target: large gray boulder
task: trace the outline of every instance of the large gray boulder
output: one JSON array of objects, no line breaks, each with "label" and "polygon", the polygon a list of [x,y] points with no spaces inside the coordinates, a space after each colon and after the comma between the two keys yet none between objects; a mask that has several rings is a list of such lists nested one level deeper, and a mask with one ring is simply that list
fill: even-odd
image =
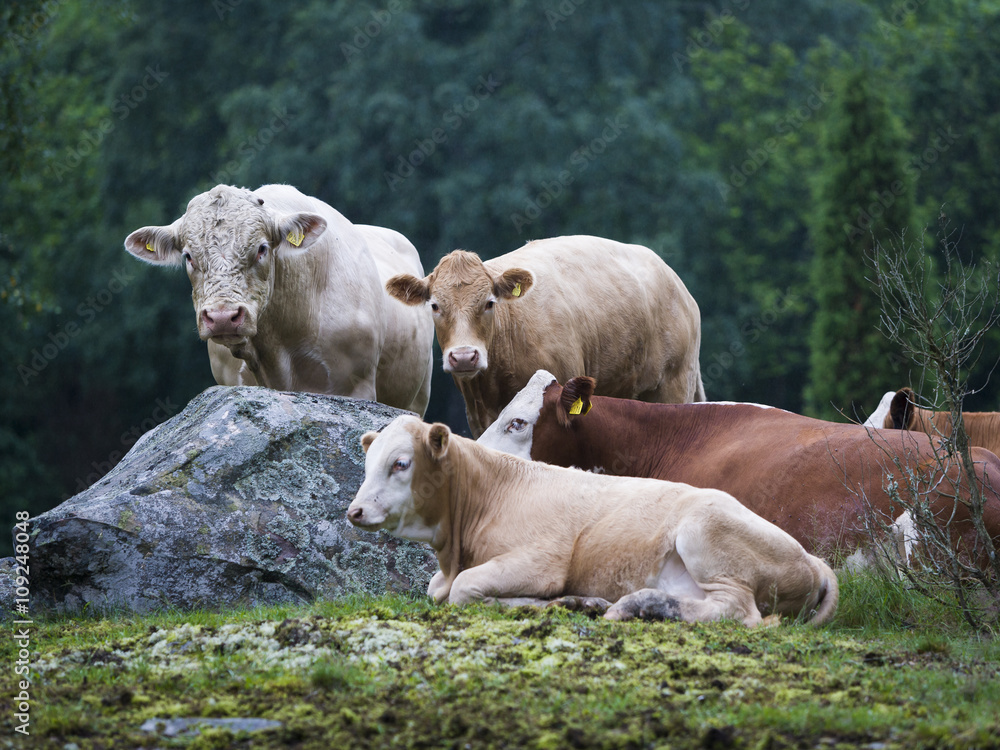
[{"label": "large gray boulder", "polygon": [[437,562],[426,545],[411,544],[386,535],[355,531],[344,515],[364,476],[364,455],[358,440],[365,431],[379,429],[403,412],[380,404],[341,397],[281,392],[255,387],[212,387],[192,400],[183,412],[144,435],[114,470],[88,489],[31,521],[31,604],[69,611],[85,606],[121,607],[140,612],[167,606],[185,608],[305,601],[356,592],[424,591]]}]

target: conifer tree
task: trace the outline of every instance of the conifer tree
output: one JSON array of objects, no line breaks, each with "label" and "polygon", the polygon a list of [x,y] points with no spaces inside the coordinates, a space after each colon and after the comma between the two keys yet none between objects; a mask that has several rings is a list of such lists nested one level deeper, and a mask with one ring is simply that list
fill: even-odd
[{"label": "conifer tree", "polygon": [[[834,104],[823,135],[823,154],[827,165],[817,180],[816,208],[811,220],[810,232],[813,254],[811,275],[816,309],[810,336],[810,379],[805,391],[806,410],[813,415],[830,420],[863,419],[877,395],[886,389],[885,373],[900,366],[900,358],[879,331],[880,306],[878,296],[870,281],[870,263],[876,243],[901,236],[908,226],[912,210],[912,183],[904,171],[904,136],[873,71],[864,65],[841,76]],[[896,377],[906,377],[902,370]]]}]

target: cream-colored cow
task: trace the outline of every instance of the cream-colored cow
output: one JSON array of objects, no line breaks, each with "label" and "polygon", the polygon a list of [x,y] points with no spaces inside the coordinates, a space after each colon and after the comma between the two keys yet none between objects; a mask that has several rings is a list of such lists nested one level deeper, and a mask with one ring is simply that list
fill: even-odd
[{"label": "cream-colored cow", "polygon": [[142,260],[159,265],[185,265],[190,278],[199,334],[207,343],[214,377],[220,385],[262,385],[277,389],[344,395],[373,400],[423,414],[428,401],[433,363],[433,324],[429,311],[404,305],[385,293],[385,280],[404,269],[423,274],[417,251],[400,233],[384,228],[353,224],[332,207],[287,185],[266,185],[254,191],[221,185],[191,199],[184,215],[168,226],[148,226],[132,232],[125,241],[126,250]]},{"label": "cream-colored cow", "polygon": [[836,576],[822,560],[809,554],[792,537],[750,511],[725,492],[658,480],[607,476],[533,462],[495,451],[454,434],[443,424],[429,425],[406,415],[393,421],[380,433],[366,433],[361,441],[367,453],[365,479],[346,516],[356,526],[431,544],[441,565],[427,591],[436,601],[460,604],[491,598],[529,597],[573,604],[599,602],[608,619],[665,618],[692,621],[732,618],[754,627],[768,614],[803,616],[816,626],[831,619],[839,597]]},{"label": "cream-colored cow", "polygon": [[510,253],[484,262],[476,254],[458,250],[444,257],[426,278],[403,273],[388,280],[388,292],[408,304],[431,308],[443,359],[443,369],[451,374],[464,399],[471,433],[478,438],[540,367],[563,379],[584,374],[598,379],[600,394],[653,402],[680,403],[705,400],[699,363],[701,333],[699,308],[678,275],[649,248],[591,236],[568,236],[534,241]]}]

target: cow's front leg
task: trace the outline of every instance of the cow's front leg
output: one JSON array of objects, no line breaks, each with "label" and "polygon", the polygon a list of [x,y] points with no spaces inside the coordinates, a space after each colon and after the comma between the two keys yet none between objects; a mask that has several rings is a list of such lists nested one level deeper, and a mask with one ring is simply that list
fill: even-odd
[{"label": "cow's front leg", "polygon": [[265,380],[260,359],[254,346],[249,340],[246,340],[234,346],[230,350],[234,357],[243,360],[243,364],[241,367],[241,372],[245,369],[249,371],[257,384],[263,385],[266,387],[273,387]]},{"label": "cow's front leg", "polygon": [[531,555],[523,552],[512,552],[493,559],[481,565],[462,571],[453,581],[448,601],[453,604],[465,604],[490,597],[503,598],[523,597],[550,598],[558,594],[564,586],[565,578],[564,574],[546,571],[539,561],[532,560]]},{"label": "cow's front leg", "polygon": [[428,586],[427,593],[436,603],[440,603],[444,601],[448,598],[450,587],[449,582],[443,572],[438,570],[431,579]]},{"label": "cow's front leg", "polygon": [[368,370],[363,372],[357,371],[351,374],[349,379],[350,385],[350,391],[343,394],[353,398],[372,401],[376,401],[377,397],[375,383],[375,370]]}]

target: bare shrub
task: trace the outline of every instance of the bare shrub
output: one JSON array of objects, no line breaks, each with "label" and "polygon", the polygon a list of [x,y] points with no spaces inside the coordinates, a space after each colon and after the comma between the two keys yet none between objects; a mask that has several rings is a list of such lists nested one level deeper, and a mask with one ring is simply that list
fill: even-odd
[{"label": "bare shrub", "polygon": [[[897,470],[897,478],[886,478],[886,488],[900,509],[900,517],[886,518],[867,511],[865,519],[880,566],[919,593],[957,609],[968,624],[979,631],[997,623],[1000,608],[1000,561],[985,524],[985,503],[999,502],[994,486],[1000,487],[1000,477],[988,475],[981,461],[977,472],[963,418],[963,402],[971,392],[967,375],[984,354],[983,339],[1000,318],[997,265],[983,260],[978,266],[960,260],[956,235],[942,222],[934,257],[927,247],[925,234],[916,245],[908,245],[904,235],[898,243],[876,243],[870,262],[873,274],[872,282],[881,297],[881,331],[904,350],[919,377],[914,389],[932,394],[919,406],[949,413],[946,427],[931,435],[935,460],[928,465],[915,465],[898,456],[890,456]],[[879,443],[877,429],[871,439]]]}]

